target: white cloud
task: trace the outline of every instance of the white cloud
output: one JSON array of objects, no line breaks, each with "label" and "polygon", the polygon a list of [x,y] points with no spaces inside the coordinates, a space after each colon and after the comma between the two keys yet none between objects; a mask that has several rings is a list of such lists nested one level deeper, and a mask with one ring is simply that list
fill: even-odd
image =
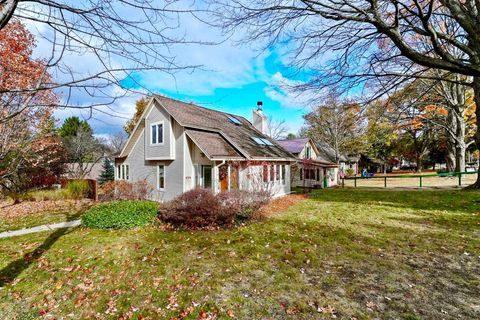
[{"label": "white cloud", "polygon": [[302,81],[289,79],[283,76],[280,72],[275,72],[268,81],[269,86],[265,88],[264,93],[271,99],[280,103],[280,105],[287,108],[304,109],[308,109],[316,102],[317,94],[311,91],[299,91],[296,86],[302,85]]}]

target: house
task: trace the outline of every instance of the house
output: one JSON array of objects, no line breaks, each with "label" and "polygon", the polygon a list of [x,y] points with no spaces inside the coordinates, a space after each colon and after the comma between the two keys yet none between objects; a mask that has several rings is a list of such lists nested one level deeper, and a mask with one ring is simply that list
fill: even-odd
[{"label": "house", "polygon": [[268,190],[274,197],[290,193],[290,165],[296,162],[294,157],[266,135],[267,120],[262,110],[262,102],[258,103],[257,109],[253,111],[253,123],[242,117],[202,107],[155,94],[150,100],[120,155],[116,159],[116,180],[140,181],[145,180],[155,188],[151,198],[158,201],[168,201],[182,193],[198,187],[211,189],[214,193],[235,189],[255,191],[256,190]]},{"label": "house", "polygon": [[[359,168],[359,163],[360,157],[356,156],[350,156],[343,154],[338,155],[339,172],[346,173],[351,170],[355,176],[360,173]],[[335,150],[329,146],[324,144],[316,143],[317,147],[320,151],[326,160],[333,162],[337,162]]]},{"label": "house", "polygon": [[83,179],[87,179],[96,180],[98,179],[103,169],[103,160],[98,162],[90,162],[81,164],[77,163],[66,163],[64,167],[65,171],[61,178],[68,179],[77,179],[80,177]]},{"label": "house", "polygon": [[296,164],[291,171],[292,187],[317,187],[324,188],[334,186],[338,184],[338,165],[323,158],[320,151],[310,138],[301,138],[297,139],[277,140],[280,145],[295,156],[297,160]]}]

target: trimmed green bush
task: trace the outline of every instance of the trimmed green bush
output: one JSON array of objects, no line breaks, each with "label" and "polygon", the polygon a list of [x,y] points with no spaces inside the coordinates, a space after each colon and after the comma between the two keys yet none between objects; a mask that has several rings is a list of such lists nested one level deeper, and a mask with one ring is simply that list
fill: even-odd
[{"label": "trimmed green bush", "polygon": [[92,208],[85,213],[82,217],[82,224],[86,227],[98,229],[129,229],[137,227],[141,227],[153,223],[157,214],[158,204],[150,201],[133,201],[114,201],[102,204]]}]

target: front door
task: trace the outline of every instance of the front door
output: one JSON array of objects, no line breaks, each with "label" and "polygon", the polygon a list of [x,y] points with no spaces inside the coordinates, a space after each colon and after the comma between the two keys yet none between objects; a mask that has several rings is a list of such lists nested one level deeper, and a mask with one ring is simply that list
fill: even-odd
[{"label": "front door", "polygon": [[223,165],[219,167],[219,174],[220,190],[221,192],[226,191],[228,191],[228,167],[227,165]]},{"label": "front door", "polygon": [[212,170],[211,166],[202,166],[202,179],[203,183],[202,187],[207,189],[211,189],[212,185]]}]

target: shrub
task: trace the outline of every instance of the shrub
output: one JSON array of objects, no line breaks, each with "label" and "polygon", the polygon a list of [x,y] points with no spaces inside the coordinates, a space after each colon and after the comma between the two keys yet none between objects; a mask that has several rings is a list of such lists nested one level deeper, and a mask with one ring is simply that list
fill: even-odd
[{"label": "shrub", "polygon": [[60,200],[69,199],[69,193],[68,189],[44,189],[42,190],[32,191],[26,194],[26,197],[22,199],[24,200],[37,201]]},{"label": "shrub", "polygon": [[254,218],[254,214],[263,206],[267,204],[270,201],[271,197],[270,193],[266,191],[252,192],[243,191],[237,190],[233,190],[235,191],[223,192],[217,195],[222,207],[226,207],[230,208],[235,211],[235,219],[240,222],[250,220]]},{"label": "shrub", "polygon": [[144,226],[152,223],[155,219],[157,213],[158,205],[157,203],[149,201],[114,201],[112,202],[104,203],[90,209],[82,217],[82,224],[87,227],[98,229],[129,229]]},{"label": "shrub", "polygon": [[153,187],[144,180],[138,181],[133,183],[123,180],[116,181],[109,181],[102,185],[102,190],[104,194],[104,200],[147,200],[150,196],[153,191]]},{"label": "shrub", "polygon": [[66,187],[67,191],[69,197],[75,199],[80,199],[84,198],[88,196],[89,188],[88,182],[85,180],[73,180],[69,181]]},{"label": "shrub", "polygon": [[355,175],[355,171],[351,168],[348,168],[345,173],[346,173],[346,176],[351,176]]},{"label": "shrub", "polygon": [[230,227],[237,221],[243,221],[251,219],[261,206],[267,203],[270,197],[267,192],[260,192],[254,193],[243,191],[237,191],[225,192],[215,195],[209,190],[205,189],[194,189],[183,194],[171,201],[160,206],[158,214],[159,219],[174,226],[192,229],[204,229],[224,227]]}]

